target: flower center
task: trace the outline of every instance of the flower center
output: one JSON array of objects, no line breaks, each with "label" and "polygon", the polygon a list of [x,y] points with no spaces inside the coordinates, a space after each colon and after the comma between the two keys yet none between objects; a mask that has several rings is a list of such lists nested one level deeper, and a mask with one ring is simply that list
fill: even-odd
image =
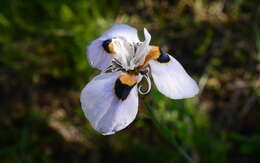
[{"label": "flower center", "polygon": [[[141,77],[137,84],[138,84],[138,92],[143,95],[144,95],[149,93],[151,89],[150,68],[149,66],[144,67],[146,68],[141,69],[137,67],[133,70],[125,70],[119,62],[114,58],[112,62],[112,65],[108,67],[105,71],[106,72],[115,72],[119,71],[123,72],[132,76],[136,76],[140,75]],[[127,82],[132,82],[130,81],[124,81]]]}]

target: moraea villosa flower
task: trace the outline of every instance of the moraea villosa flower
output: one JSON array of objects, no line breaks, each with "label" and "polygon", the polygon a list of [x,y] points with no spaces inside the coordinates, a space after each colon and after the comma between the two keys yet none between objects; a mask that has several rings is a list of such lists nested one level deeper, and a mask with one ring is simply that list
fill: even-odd
[{"label": "moraea villosa flower", "polygon": [[[81,93],[81,104],[86,117],[91,123],[92,127],[104,135],[110,135],[128,126],[136,117],[138,110],[138,93],[143,94],[147,94],[151,88],[151,81],[150,77],[152,77],[157,89],[166,96],[173,99],[178,99],[189,98],[195,96],[199,90],[196,83],[186,72],[180,63],[167,53],[157,46],[149,45],[151,40],[151,36],[145,28],[144,31],[144,41],[139,40],[136,29],[127,25],[119,24],[114,26],[97,39],[91,42],[87,49],[87,57],[90,64],[93,67],[101,70],[101,74],[98,75],[87,84]],[[146,90],[142,90],[141,80],[146,80],[148,85]]]}]

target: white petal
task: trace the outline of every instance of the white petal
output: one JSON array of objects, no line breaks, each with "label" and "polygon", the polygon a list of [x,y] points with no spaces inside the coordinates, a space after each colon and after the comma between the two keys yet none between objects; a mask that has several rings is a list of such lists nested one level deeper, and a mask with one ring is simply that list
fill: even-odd
[{"label": "white petal", "polygon": [[135,118],[138,110],[138,102],[137,89],[135,85],[132,89],[126,100],[122,101],[118,100],[118,99],[114,93],[114,86],[115,82],[119,76],[121,72],[116,72],[114,73],[104,73],[97,76],[85,86],[81,93],[81,105],[85,114],[86,118],[91,122],[92,127],[104,135],[108,135],[113,134],[118,131],[123,129],[129,125]]},{"label": "white petal", "polygon": [[117,25],[113,25],[112,28],[111,28],[101,36],[101,39],[106,39],[116,37],[124,37],[129,42],[138,42],[140,41],[138,37],[137,29],[125,24],[115,24]]},{"label": "white petal", "polygon": [[179,62],[171,56],[170,55],[170,59],[171,59],[169,63],[160,63],[156,61],[150,61],[151,71],[153,79],[158,90],[165,95],[170,98],[174,99],[178,99],[189,98],[195,96],[199,91],[199,89],[196,83],[187,73]]},{"label": "white petal", "polygon": [[145,27],[144,30],[145,42],[149,44],[149,43],[151,40],[151,36],[147,29]]},{"label": "white petal", "polygon": [[130,61],[134,51],[130,45],[128,41],[118,38],[117,39],[113,39],[113,41],[111,42],[113,42],[115,54],[113,54],[113,57],[117,59],[122,65],[125,70],[129,70],[128,69],[130,65],[129,61]]},{"label": "white petal", "polygon": [[112,57],[111,55],[106,53],[103,48],[102,45],[103,41],[101,40],[94,40],[96,41],[92,41],[87,48],[87,56],[89,63],[91,66],[100,70],[104,70],[105,69],[109,66],[110,66],[112,61]]},{"label": "white petal", "polygon": [[103,48],[102,45],[103,41],[110,39],[119,37],[119,38],[123,37],[125,39],[129,42],[139,42],[137,31],[136,29],[127,25],[122,24],[119,24],[115,25],[102,35],[102,36],[95,40],[91,42],[87,48],[87,57],[89,62],[91,66],[100,70],[103,70],[109,66],[110,66],[112,60],[112,56],[111,55],[106,53]]},{"label": "white petal", "polygon": [[139,65],[143,64],[143,63],[145,59],[145,57],[150,50],[151,49],[149,45],[151,40],[151,36],[147,30],[148,29],[144,28],[144,33],[145,39],[141,46],[139,46],[136,52],[136,56],[134,60],[134,63],[137,65]]}]

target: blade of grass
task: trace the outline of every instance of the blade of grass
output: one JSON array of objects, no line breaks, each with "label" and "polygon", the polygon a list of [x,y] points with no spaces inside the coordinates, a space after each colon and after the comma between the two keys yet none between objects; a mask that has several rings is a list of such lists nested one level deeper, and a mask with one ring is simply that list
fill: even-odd
[{"label": "blade of grass", "polygon": [[165,125],[160,122],[154,113],[154,112],[150,105],[146,103],[145,104],[145,105],[152,118],[152,120],[156,127],[160,135],[172,146],[176,148],[187,161],[187,162],[191,163],[195,163],[195,162],[186,152],[178,143],[176,139],[174,138],[174,134],[166,127],[165,126]]},{"label": "blade of grass", "polygon": [[260,60],[260,31],[258,26],[255,26],[256,40],[256,48],[257,58],[259,62]]}]

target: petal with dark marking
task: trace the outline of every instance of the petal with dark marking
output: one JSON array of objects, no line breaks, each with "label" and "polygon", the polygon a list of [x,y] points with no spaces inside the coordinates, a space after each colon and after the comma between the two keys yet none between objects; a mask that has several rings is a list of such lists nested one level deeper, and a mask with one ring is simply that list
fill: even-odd
[{"label": "petal with dark marking", "polygon": [[128,95],[126,99],[122,101],[118,99],[114,92],[115,84],[116,80],[119,79],[122,73],[120,72],[115,72],[113,73],[103,73],[97,76],[88,83],[84,88],[81,93],[80,101],[81,99],[81,105],[86,117],[90,122],[93,128],[104,135],[109,135],[113,134],[118,131],[123,129],[129,125],[135,118],[138,110],[138,98],[137,85],[133,86]]},{"label": "petal with dark marking", "polygon": [[117,97],[121,100],[125,100],[128,96],[130,93],[130,92],[135,85],[136,85],[137,81],[137,76],[133,74],[123,74],[116,80],[115,87],[115,93]]}]

